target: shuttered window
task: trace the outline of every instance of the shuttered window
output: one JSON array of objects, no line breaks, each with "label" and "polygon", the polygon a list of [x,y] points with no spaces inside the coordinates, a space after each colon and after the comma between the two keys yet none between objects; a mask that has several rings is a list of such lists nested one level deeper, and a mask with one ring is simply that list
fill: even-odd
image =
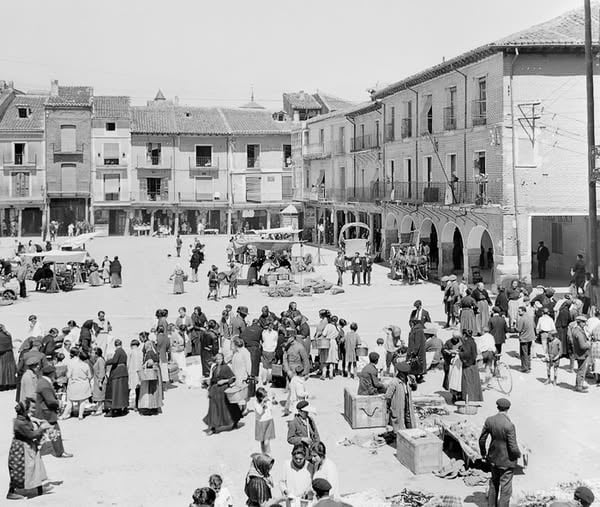
[{"label": "shuttered window", "polygon": [[76,164],[61,164],[61,191],[68,193],[76,193],[77,189],[77,183]]},{"label": "shuttered window", "polygon": [[293,194],[292,177],[291,175],[282,175],[282,200],[290,200],[293,198]]},{"label": "shuttered window", "polygon": [[71,153],[76,152],[76,127],[73,125],[61,125],[61,151],[64,152]]},{"label": "shuttered window", "polygon": [[251,202],[261,202],[261,177],[246,177],[246,201]]},{"label": "shuttered window", "polygon": [[105,200],[119,200],[120,192],[120,175],[116,174],[108,174],[104,176],[104,188]]},{"label": "shuttered window", "polygon": [[104,165],[119,165],[119,143],[104,143],[103,147],[104,157]]},{"label": "shuttered window", "polygon": [[12,197],[29,197],[29,181],[30,177],[29,173],[23,172],[19,172],[15,173],[12,173]]},{"label": "shuttered window", "polygon": [[211,177],[195,177],[195,199],[198,201],[212,201],[214,194],[214,179]]}]

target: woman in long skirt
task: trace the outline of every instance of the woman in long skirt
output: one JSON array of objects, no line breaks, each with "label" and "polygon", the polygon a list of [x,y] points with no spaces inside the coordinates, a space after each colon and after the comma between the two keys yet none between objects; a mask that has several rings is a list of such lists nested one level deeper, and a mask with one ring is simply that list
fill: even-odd
[{"label": "woman in long skirt", "polygon": [[111,287],[114,288],[120,287],[122,284],[122,267],[120,262],[118,256],[115,256],[113,261],[110,264],[110,279]]},{"label": "woman in long skirt", "polygon": [[159,357],[158,352],[154,343],[150,341],[146,341],[144,345],[144,360],[142,368],[139,373],[140,379],[140,391],[138,403],[138,410],[141,415],[151,415],[161,413],[163,402],[162,375],[159,366]]},{"label": "woman in long skirt", "polygon": [[8,457],[8,463],[10,482],[6,498],[10,500],[17,499],[25,499],[23,495],[17,494],[17,490],[36,490],[38,496],[43,494],[43,482],[47,479],[46,472],[39,449],[39,444],[43,434],[51,426],[44,420],[39,426],[30,419],[30,402],[27,401],[16,404],[15,411],[18,416],[14,419],[13,428],[14,434]]},{"label": "woman in long skirt", "polygon": [[461,331],[465,331],[475,332],[477,327],[476,322],[475,315],[475,311],[476,305],[475,301],[470,294],[470,290],[468,290],[466,296],[462,298],[460,304],[461,308],[460,317],[460,327]]},{"label": "woman in long skirt", "polygon": [[117,412],[122,414],[127,412],[129,405],[129,387],[127,363],[127,355],[122,348],[122,340],[116,339],[114,343],[116,348],[113,357],[107,360],[105,365],[110,367],[106,388],[105,397],[105,409],[109,411],[111,415],[116,415]]},{"label": "woman in long skirt", "polygon": [[458,356],[462,362],[462,386],[461,393],[463,401],[474,402],[484,401],[478,367],[476,362],[477,356],[477,349],[476,344],[472,336],[472,332],[468,330],[464,330],[462,344],[459,350]]},{"label": "woman in long skirt", "polygon": [[179,264],[177,265],[173,273],[170,278],[173,282],[173,294],[184,294],[184,271]]},{"label": "woman in long skirt", "polygon": [[96,415],[102,414],[105,399],[106,377],[106,364],[105,360],[102,356],[102,349],[97,347],[93,349],[93,359],[94,361],[92,371],[93,375],[92,398],[93,402],[96,403]]},{"label": "woman in long skirt", "polygon": [[489,309],[491,302],[489,295],[482,282],[479,282],[471,295],[475,301],[477,306],[476,323],[477,333],[482,334],[483,332],[483,328],[488,327],[490,315]]},{"label": "woman in long skirt", "polygon": [[14,356],[12,338],[11,334],[7,331],[3,324],[0,324],[0,391],[10,390],[16,388],[17,380],[16,376],[17,372],[16,364]]},{"label": "woman in long skirt", "polygon": [[220,428],[228,426],[236,427],[241,417],[241,411],[239,405],[234,403],[230,403],[225,392],[225,390],[235,383],[235,377],[230,367],[224,363],[223,354],[217,353],[215,357],[215,364],[211,373],[210,380],[210,385],[208,393],[209,403],[208,413],[203,420],[208,427],[209,434],[213,433]]}]

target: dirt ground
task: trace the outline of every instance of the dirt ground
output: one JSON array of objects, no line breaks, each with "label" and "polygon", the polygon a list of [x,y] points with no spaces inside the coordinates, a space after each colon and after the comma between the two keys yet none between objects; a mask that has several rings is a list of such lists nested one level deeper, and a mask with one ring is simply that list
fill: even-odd
[{"label": "dirt ground", "polygon": [[[220,473],[234,497],[235,505],[244,505],[243,483],[249,464],[249,455],[260,448],[254,440],[254,416],[248,415],[241,429],[207,437],[202,419],[207,411],[206,390],[181,386],[167,391],[163,415],[145,418],[134,413],[118,419],[90,417],[81,422],[72,419],[62,423],[66,449],[76,455],[73,459],[44,458],[50,480],[63,482],[51,494],[30,500],[27,504],[47,506],[117,505],[122,506],[188,506],[194,488],[207,485],[209,474]],[[156,308],[165,307],[174,315],[179,306],[201,306],[209,317],[217,318],[228,300],[206,302],[206,273],[211,264],[224,266],[226,237],[206,237],[206,263],[199,269],[201,283],[186,283],[186,294],[172,295],[172,283],[168,279],[178,261],[187,270],[187,253],[180,259],[174,258],[174,238],[96,238],[87,248],[99,262],[104,255],[119,256],[123,265],[123,288],[81,286],[72,292],[55,294],[32,293],[28,299],[0,309],[0,319],[16,338],[23,339],[27,316],[35,313],[44,327],[62,327],[71,318],[81,323],[103,309],[112,323],[115,335],[127,343],[140,331],[150,329]],[[530,462],[525,474],[514,477],[514,493],[550,488],[560,481],[600,477],[600,447],[595,435],[600,422],[600,389],[591,386],[589,395],[573,392],[574,375],[562,369],[558,388],[543,385],[545,364],[534,361],[532,374],[525,375],[514,369],[511,417],[517,428],[518,439],[531,447]],[[309,379],[308,387],[317,408],[316,420],[329,455],[338,466],[342,494],[373,488],[390,495],[404,488],[459,495],[468,503],[485,503],[485,487],[469,488],[460,479],[446,480],[429,475],[415,476],[400,464],[392,447],[382,447],[374,454],[361,447],[336,445],[343,437],[367,436],[378,431],[353,432],[343,417],[343,388],[356,389],[357,381],[339,377],[332,380]],[[361,338],[373,347],[385,324],[396,323],[408,334],[408,316],[414,299],[421,299],[435,321],[443,320],[440,288],[430,283],[409,287],[389,280],[385,269],[375,265],[371,287],[346,287],[346,293],[336,296],[328,294],[296,298],[300,309],[314,326],[319,308],[328,308],[350,322],[357,321]],[[230,304],[249,306],[250,316],[257,316],[264,303],[277,313],[287,308],[290,298],[271,299],[258,287],[240,286],[240,296]],[[14,391],[0,393],[0,461],[5,464],[12,434]],[[277,440],[272,444],[275,484],[281,479],[283,465],[291,450],[285,439],[287,425],[278,406],[274,410]],[[479,427],[486,417],[495,413],[495,401],[501,394],[486,390],[484,405],[472,419]],[[418,391],[429,394],[441,390],[441,372],[432,372]],[[322,251],[324,264],[317,272],[334,281],[333,251]],[[0,483],[9,484],[6,466],[0,467]],[[515,340],[508,343],[508,351],[517,351]],[[519,362],[514,356],[506,360],[515,367]],[[283,399],[283,391],[275,389],[278,399]],[[188,248],[191,238],[185,238],[184,251]],[[450,333],[441,332],[443,340]]]}]

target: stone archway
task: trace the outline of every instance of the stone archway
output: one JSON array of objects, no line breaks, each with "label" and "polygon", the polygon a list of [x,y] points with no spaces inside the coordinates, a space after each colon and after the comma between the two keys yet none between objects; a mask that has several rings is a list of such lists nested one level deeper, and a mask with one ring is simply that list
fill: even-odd
[{"label": "stone archway", "polygon": [[431,219],[425,217],[420,226],[419,231],[420,243],[429,245],[430,253],[430,263],[432,269],[438,269],[440,254],[440,244],[437,228]]},{"label": "stone archway", "polygon": [[385,242],[384,249],[384,259],[389,259],[390,249],[392,244],[399,242],[399,225],[397,217],[393,213],[389,213],[386,217],[385,222],[385,234],[384,238]]},{"label": "stone archway", "polygon": [[400,223],[400,233],[409,233],[415,230],[415,224],[413,218],[407,215],[405,215]]},{"label": "stone archway", "polygon": [[466,272],[464,269],[464,243],[463,236],[457,224],[453,222],[448,222],[443,226],[441,237],[441,275],[446,275],[450,273],[464,274]]},{"label": "stone archway", "polygon": [[469,233],[466,246],[467,250],[466,258],[468,265],[465,271],[471,273],[471,268],[476,267],[480,269],[484,283],[493,283],[495,280],[493,267],[495,254],[493,240],[488,230],[484,226],[478,225],[471,229]]}]

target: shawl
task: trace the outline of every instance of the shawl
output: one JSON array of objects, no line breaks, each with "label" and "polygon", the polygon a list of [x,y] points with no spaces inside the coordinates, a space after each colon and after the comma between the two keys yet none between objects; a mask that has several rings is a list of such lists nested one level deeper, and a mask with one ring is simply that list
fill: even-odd
[{"label": "shawl", "polygon": [[252,476],[264,479],[270,487],[273,487],[272,479],[269,474],[275,460],[268,455],[261,453],[255,453],[251,455],[252,461],[246,479],[246,484]]}]

